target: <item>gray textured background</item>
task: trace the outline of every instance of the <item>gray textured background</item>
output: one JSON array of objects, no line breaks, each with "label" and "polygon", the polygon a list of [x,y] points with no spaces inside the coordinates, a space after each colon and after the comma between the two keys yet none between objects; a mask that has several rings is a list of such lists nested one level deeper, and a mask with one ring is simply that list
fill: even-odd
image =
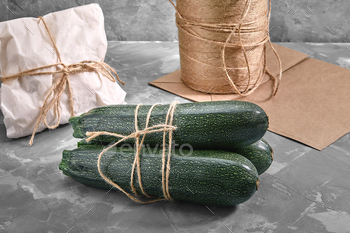
[{"label": "gray textured background", "polygon": [[[91,3],[99,3],[105,15],[105,26],[108,40],[135,41],[173,41],[177,39],[177,30],[174,19],[174,10],[171,4],[166,0],[77,0],[73,1],[65,0],[0,0],[0,21],[10,20],[21,17],[37,17],[51,12]],[[270,26],[270,32],[272,41],[277,42],[350,42],[350,5],[348,0],[272,0],[272,14]]]}]

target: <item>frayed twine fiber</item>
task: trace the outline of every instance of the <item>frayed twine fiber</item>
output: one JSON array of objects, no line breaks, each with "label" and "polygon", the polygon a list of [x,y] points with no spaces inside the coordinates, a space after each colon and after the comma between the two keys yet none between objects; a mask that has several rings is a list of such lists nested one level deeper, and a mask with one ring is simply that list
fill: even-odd
[{"label": "frayed twine fiber", "polygon": [[[189,87],[197,91],[208,93],[225,94],[234,93],[244,96],[251,94],[261,83],[265,74],[269,74],[274,81],[273,94],[276,94],[282,74],[281,60],[270,42],[269,31],[269,24],[271,9],[271,0],[177,0],[176,5],[170,0],[169,1],[176,9],[176,23],[178,28],[181,70],[181,77],[184,83]],[[272,75],[267,68],[266,53],[266,43],[269,43],[279,62],[280,70],[278,78]]]}]

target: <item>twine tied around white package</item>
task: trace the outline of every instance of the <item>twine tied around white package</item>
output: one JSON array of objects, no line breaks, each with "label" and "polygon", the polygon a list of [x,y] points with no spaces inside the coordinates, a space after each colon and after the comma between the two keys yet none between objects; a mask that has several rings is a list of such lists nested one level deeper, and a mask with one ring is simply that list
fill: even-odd
[{"label": "twine tied around white package", "polygon": [[[114,69],[107,64],[101,61],[93,61],[89,60],[67,65],[62,62],[59,50],[45,21],[42,17],[39,17],[38,24],[42,21],[49,36],[56,53],[58,62],[56,63],[27,70],[11,75],[1,77],[1,81],[5,82],[10,79],[21,78],[24,76],[41,75],[46,75],[61,74],[60,78],[53,84],[48,93],[40,110],[40,114],[32,134],[29,145],[33,144],[35,134],[42,120],[47,128],[52,129],[59,127],[61,117],[60,112],[60,99],[63,92],[67,86],[69,102],[69,109],[71,116],[74,116],[74,105],[71,85],[70,84],[69,75],[85,72],[95,72],[100,79],[100,74],[107,78],[112,82],[115,82],[113,74],[115,75],[118,81],[124,85],[124,82],[121,81]],[[46,118],[48,111],[53,108],[57,118],[55,125],[49,125]],[[56,67],[56,71],[39,71],[51,67]],[[29,76],[24,78],[30,78]]]}]

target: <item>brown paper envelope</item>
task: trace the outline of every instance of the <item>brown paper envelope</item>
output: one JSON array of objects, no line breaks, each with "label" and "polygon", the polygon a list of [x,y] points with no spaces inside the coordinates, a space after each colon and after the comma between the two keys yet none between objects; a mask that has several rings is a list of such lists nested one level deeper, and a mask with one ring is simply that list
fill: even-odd
[{"label": "brown paper envelope", "polygon": [[[275,97],[270,98],[272,87],[272,82],[266,74],[266,76],[263,84],[251,95],[247,97],[243,97],[233,94],[224,95],[200,93],[189,88],[181,82],[180,69],[174,72],[151,82],[150,84],[188,99],[199,102],[204,101],[230,100],[235,99],[254,102],[262,107],[268,114],[270,123],[269,130],[303,143],[319,150],[323,149],[350,131],[350,105],[349,101],[350,97],[350,70],[328,63],[314,59],[307,58],[307,55],[278,45],[273,44],[283,63],[283,76],[279,91]],[[277,61],[271,49],[268,47],[267,53],[268,65],[269,70],[275,75],[279,74],[279,69]]]},{"label": "brown paper envelope", "polygon": [[[181,70],[176,71],[171,73],[149,83],[152,85],[190,100],[198,102],[207,101],[226,100],[230,100],[235,99],[240,97],[239,95],[235,94],[219,95],[221,94],[208,94],[195,91],[191,89],[184,84],[181,79]],[[308,57],[308,55],[276,44],[273,44],[282,62],[282,70],[285,71],[296,65],[301,62]],[[267,45],[267,65],[270,72],[276,76],[279,74],[279,66],[278,61],[275,55],[269,45]],[[269,80],[269,76],[265,75],[262,83],[263,83]]]},{"label": "brown paper envelope", "polygon": [[[170,92],[196,102],[208,101],[212,101],[211,99],[211,95],[205,95],[205,93],[198,92],[191,89],[186,86],[180,79],[181,82],[176,82],[178,83],[172,82],[160,82],[155,85],[156,86],[162,89]],[[171,76],[175,76],[177,78],[176,71],[170,74],[169,75],[171,79]],[[180,75],[177,76],[180,77]]]},{"label": "brown paper envelope", "polygon": [[[282,64],[283,71],[285,71],[297,64],[308,57],[308,55],[276,44],[273,44],[273,45],[277,52],[281,60],[283,65]],[[267,65],[269,70],[272,74],[277,75],[279,74],[279,66],[278,61],[275,55],[269,45],[267,43]],[[157,86],[158,83],[166,82],[167,83],[182,83],[180,74],[180,70],[178,70],[172,73],[171,73],[149,83],[153,85]],[[269,79],[265,79],[266,82]]]},{"label": "brown paper envelope", "polygon": [[250,96],[239,99],[256,103],[264,109],[269,117],[270,124],[269,129],[274,132],[306,144],[319,150],[323,149],[350,131],[350,70],[329,63],[314,59],[308,59],[282,74],[284,75],[277,95],[269,99],[269,93],[271,90],[272,81],[268,81],[262,85]]}]

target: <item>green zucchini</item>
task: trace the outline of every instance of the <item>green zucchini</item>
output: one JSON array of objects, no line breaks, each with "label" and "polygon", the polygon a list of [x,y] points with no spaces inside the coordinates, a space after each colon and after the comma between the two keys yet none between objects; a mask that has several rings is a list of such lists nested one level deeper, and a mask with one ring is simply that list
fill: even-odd
[{"label": "green zucchini", "polygon": [[[257,170],[249,160],[238,154],[225,151],[202,150],[182,151],[185,154],[190,154],[190,156],[178,155],[182,152],[174,149],[170,162],[169,191],[172,198],[177,201],[184,201],[206,205],[225,206],[231,206],[236,205],[248,200],[256,191],[259,183]],[[98,172],[97,165],[97,160],[101,150],[101,146],[95,145],[88,145],[69,151],[65,149],[59,168],[67,175],[87,186],[105,189],[111,189],[111,185],[104,181]],[[127,192],[131,192],[130,183],[130,178],[132,165],[134,158],[134,150],[132,149],[117,147],[113,147],[104,154],[101,160],[101,167],[103,174],[116,183]],[[140,159],[142,179],[142,184],[146,193],[154,197],[162,197],[161,168],[161,148],[150,151],[141,150]],[[137,175],[135,175],[134,180],[135,187],[138,193],[141,193],[139,185],[137,182]]]},{"label": "green zucchini", "polygon": [[266,140],[262,139],[250,145],[244,147],[236,148],[234,149],[234,153],[235,152],[242,155],[248,159],[253,163],[257,170],[259,175],[263,173],[269,168],[272,163],[273,159],[273,151],[271,147],[267,142]]},{"label": "green zucchini", "polygon": [[[173,125],[177,127],[173,132],[173,139],[177,145],[189,144],[195,149],[212,149],[227,150],[252,144],[262,138],[268,127],[268,118],[263,109],[253,103],[241,101],[214,101],[210,102],[205,102],[177,104],[174,114]],[[135,105],[116,105],[112,106],[106,106],[93,109],[88,112],[77,117],[70,118],[69,122],[72,126],[74,130],[73,136],[79,138],[86,138],[86,132],[91,131],[106,131],[125,135],[129,135],[135,131],[134,124]],[[169,105],[159,105],[154,108],[150,119],[149,126],[160,124],[164,124]],[[146,135],[144,143],[152,147],[163,144],[163,132],[157,132]],[[147,114],[151,106],[147,105],[140,107],[138,113],[138,128],[142,129],[145,127]],[[98,141],[111,142],[117,140],[115,137],[101,135],[93,140]],[[134,144],[134,139],[130,139],[124,142]]]},{"label": "green zucchini", "polygon": [[[271,147],[266,140],[262,139],[260,139],[260,140],[250,145],[242,147],[236,148],[234,148],[229,151],[237,153],[245,157],[251,161],[256,168],[258,172],[259,175],[263,173],[269,168],[272,163],[273,159],[273,151]],[[87,142],[84,140],[82,140],[78,142],[78,147],[89,146],[100,146],[100,150],[102,150],[103,146],[107,146],[108,144],[107,143],[103,144],[103,142],[95,143],[97,142]],[[122,144],[119,146],[124,147],[129,147],[130,149],[130,145],[126,144]],[[147,147],[147,145],[145,146],[143,147]]]}]

